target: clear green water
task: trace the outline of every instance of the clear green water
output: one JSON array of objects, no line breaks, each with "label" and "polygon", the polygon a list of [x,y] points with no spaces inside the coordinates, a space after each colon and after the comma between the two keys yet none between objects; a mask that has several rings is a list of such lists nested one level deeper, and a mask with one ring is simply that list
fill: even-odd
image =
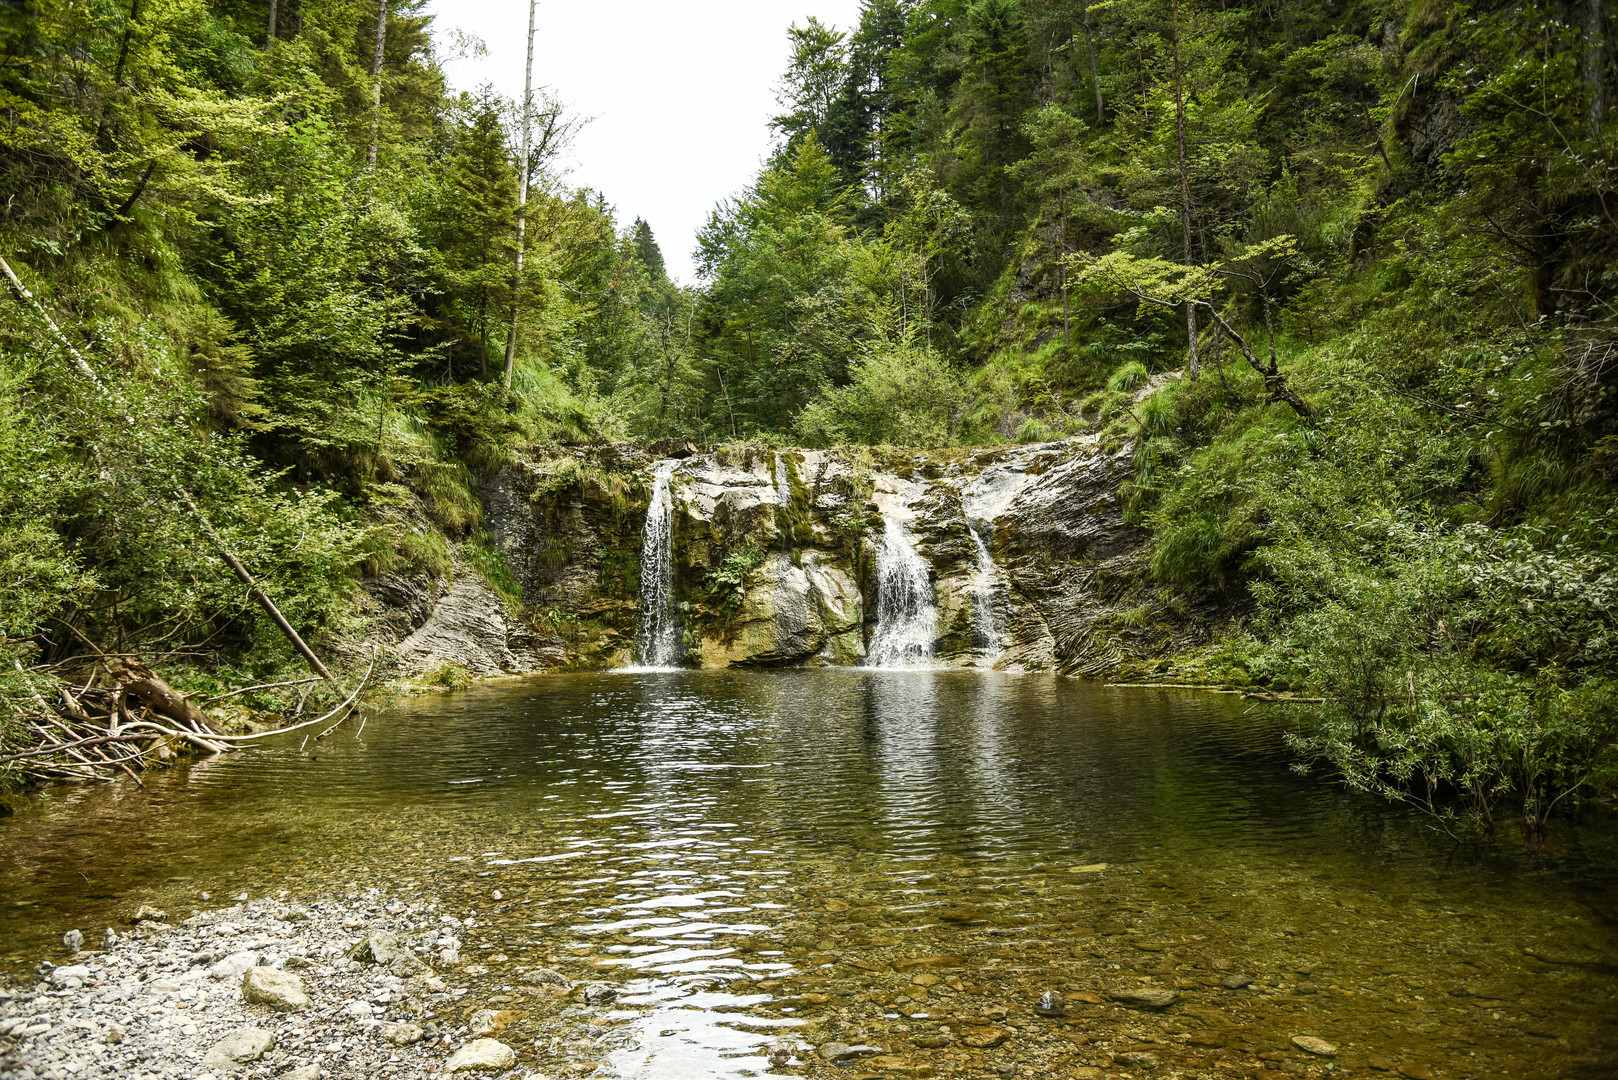
[{"label": "clear green water", "polygon": [[[591,1021],[508,994],[520,1017],[506,1037],[558,1073],[671,1078],[763,1074],[762,1042],[780,1035],[878,1044],[907,1067],[965,1076],[1071,1074],[1131,1050],[1156,1055],[1158,1075],[1245,1076],[1320,1072],[1328,1063],[1293,1049],[1294,1034],[1337,1043],[1336,1075],[1373,1075],[1371,1064],[1400,1064],[1441,1077],[1615,1077],[1618,1064],[1618,848],[1611,814],[1592,814],[1543,853],[1459,851],[1410,813],[1290,773],[1279,714],[1222,696],[1122,689],[1036,676],[843,671],[555,675],[416,701],[301,751],[296,743],[161,774],[142,792],[120,785],[57,792],[37,807],[0,821],[0,960],[34,963],[70,925],[94,931],[146,899],[182,913],[241,892],[306,896],[378,885],[445,898],[446,910],[477,919],[464,937],[479,1009],[533,963],[623,985],[620,1007]],[[1182,1001],[1162,1015],[1082,999],[1141,984],[1180,989]],[[1013,1032],[995,1049],[915,1044],[942,1025],[965,1037],[992,1021]],[[959,956],[940,984],[920,988],[893,961]],[[1069,994],[1068,1016],[1043,1020],[1030,1008],[1046,988]],[[1254,988],[1228,991],[1220,981],[1234,971],[1253,976]]]}]

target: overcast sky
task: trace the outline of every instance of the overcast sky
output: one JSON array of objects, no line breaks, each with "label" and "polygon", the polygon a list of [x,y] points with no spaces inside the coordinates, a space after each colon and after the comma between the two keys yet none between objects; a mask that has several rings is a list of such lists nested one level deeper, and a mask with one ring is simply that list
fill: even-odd
[{"label": "overcast sky", "polygon": [[[551,87],[576,113],[595,117],[577,139],[570,182],[600,190],[616,208],[621,228],[640,216],[650,222],[673,276],[691,282],[695,237],[716,202],[749,183],[771,143],[768,119],[778,111],[773,92],[787,61],[787,26],[812,14],[847,31],[857,23],[860,0],[540,0],[537,16],[534,83]],[[467,90],[487,82],[514,100],[522,98],[527,0],[433,0],[431,7],[441,44],[454,28],[484,40],[488,56],[446,65],[454,87]]]}]

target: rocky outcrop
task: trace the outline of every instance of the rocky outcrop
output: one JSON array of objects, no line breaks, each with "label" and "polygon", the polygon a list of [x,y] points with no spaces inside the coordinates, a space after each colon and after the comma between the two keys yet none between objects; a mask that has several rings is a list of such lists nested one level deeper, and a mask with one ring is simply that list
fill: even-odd
[{"label": "rocky outcrop", "polygon": [[[1154,656],[1185,645],[1151,617],[1163,605],[1143,573],[1142,533],[1126,523],[1118,490],[1130,473],[1132,448],[1090,436],[1050,443],[951,453],[779,450],[731,445],[700,454],[686,444],[660,447],[671,454],[673,580],[686,662],[693,666],[846,666],[862,663],[876,627],[879,550],[886,520],[896,519],[927,566],[934,606],[932,655],[941,665],[1104,675],[1148,670]],[[603,668],[632,664],[641,585],[641,542],[656,457],[632,446],[541,450],[483,482],[487,526],[521,593],[520,612],[470,571],[441,586],[428,581],[378,579],[371,587],[411,629],[397,649],[403,668],[417,674],[448,663],[482,676],[552,668]]]},{"label": "rocky outcrop", "polygon": [[424,623],[396,647],[399,667],[407,675],[426,675],[449,665],[482,677],[533,672],[545,666],[530,629],[506,607],[505,601],[474,572],[462,572],[432,607]]}]

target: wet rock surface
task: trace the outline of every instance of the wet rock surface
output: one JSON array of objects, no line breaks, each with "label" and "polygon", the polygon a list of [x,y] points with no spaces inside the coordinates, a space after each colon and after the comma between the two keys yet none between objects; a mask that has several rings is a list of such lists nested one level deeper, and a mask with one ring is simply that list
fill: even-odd
[{"label": "wet rock surface", "polygon": [[[1152,658],[1185,645],[1201,631],[1195,621],[1154,609],[1139,554],[1144,535],[1125,523],[1118,488],[1129,476],[1132,447],[1087,438],[966,453],[806,451],[735,445],[697,454],[694,447],[671,447],[675,591],[686,633],[688,665],[700,667],[850,666],[864,662],[876,623],[876,564],[885,513],[904,513],[931,575],[937,606],[933,653],[943,665],[1095,675],[1139,674]],[[458,579],[399,650],[409,671],[449,661],[478,675],[556,667],[612,667],[631,663],[639,585],[639,543],[654,455],[627,445],[540,451],[485,481],[481,491],[491,532],[522,588],[524,614],[506,620],[476,583]],[[733,587],[715,587],[716,576],[739,557],[746,576]],[[1119,617],[1125,609],[1158,611],[1152,626]],[[986,584],[979,551],[996,565]]]}]

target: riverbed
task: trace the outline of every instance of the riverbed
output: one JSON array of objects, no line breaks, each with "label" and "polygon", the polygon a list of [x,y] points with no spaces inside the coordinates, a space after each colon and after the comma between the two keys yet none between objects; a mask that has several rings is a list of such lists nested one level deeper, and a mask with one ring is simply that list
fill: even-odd
[{"label": "riverbed", "polygon": [[[468,991],[440,1009],[444,1026],[489,1007],[512,1013],[503,1035],[525,1068],[559,1076],[674,1078],[770,1075],[1348,1076],[1598,1078],[1618,1071],[1618,856],[1611,814],[1592,810],[1538,854],[1511,843],[1459,848],[1416,814],[1292,772],[1282,711],[1222,696],[973,672],[825,671],[545,675],[411,702],[330,736],[197,763],[132,784],[60,790],[0,824],[0,958],[20,986],[41,958],[67,964],[60,936],[76,926],[92,945],[143,902],[182,916],[240,898],[363,901],[368,889],[466,921],[454,961],[427,958]],[[540,965],[618,990],[616,1002],[590,1010],[525,995],[517,975]]]}]

